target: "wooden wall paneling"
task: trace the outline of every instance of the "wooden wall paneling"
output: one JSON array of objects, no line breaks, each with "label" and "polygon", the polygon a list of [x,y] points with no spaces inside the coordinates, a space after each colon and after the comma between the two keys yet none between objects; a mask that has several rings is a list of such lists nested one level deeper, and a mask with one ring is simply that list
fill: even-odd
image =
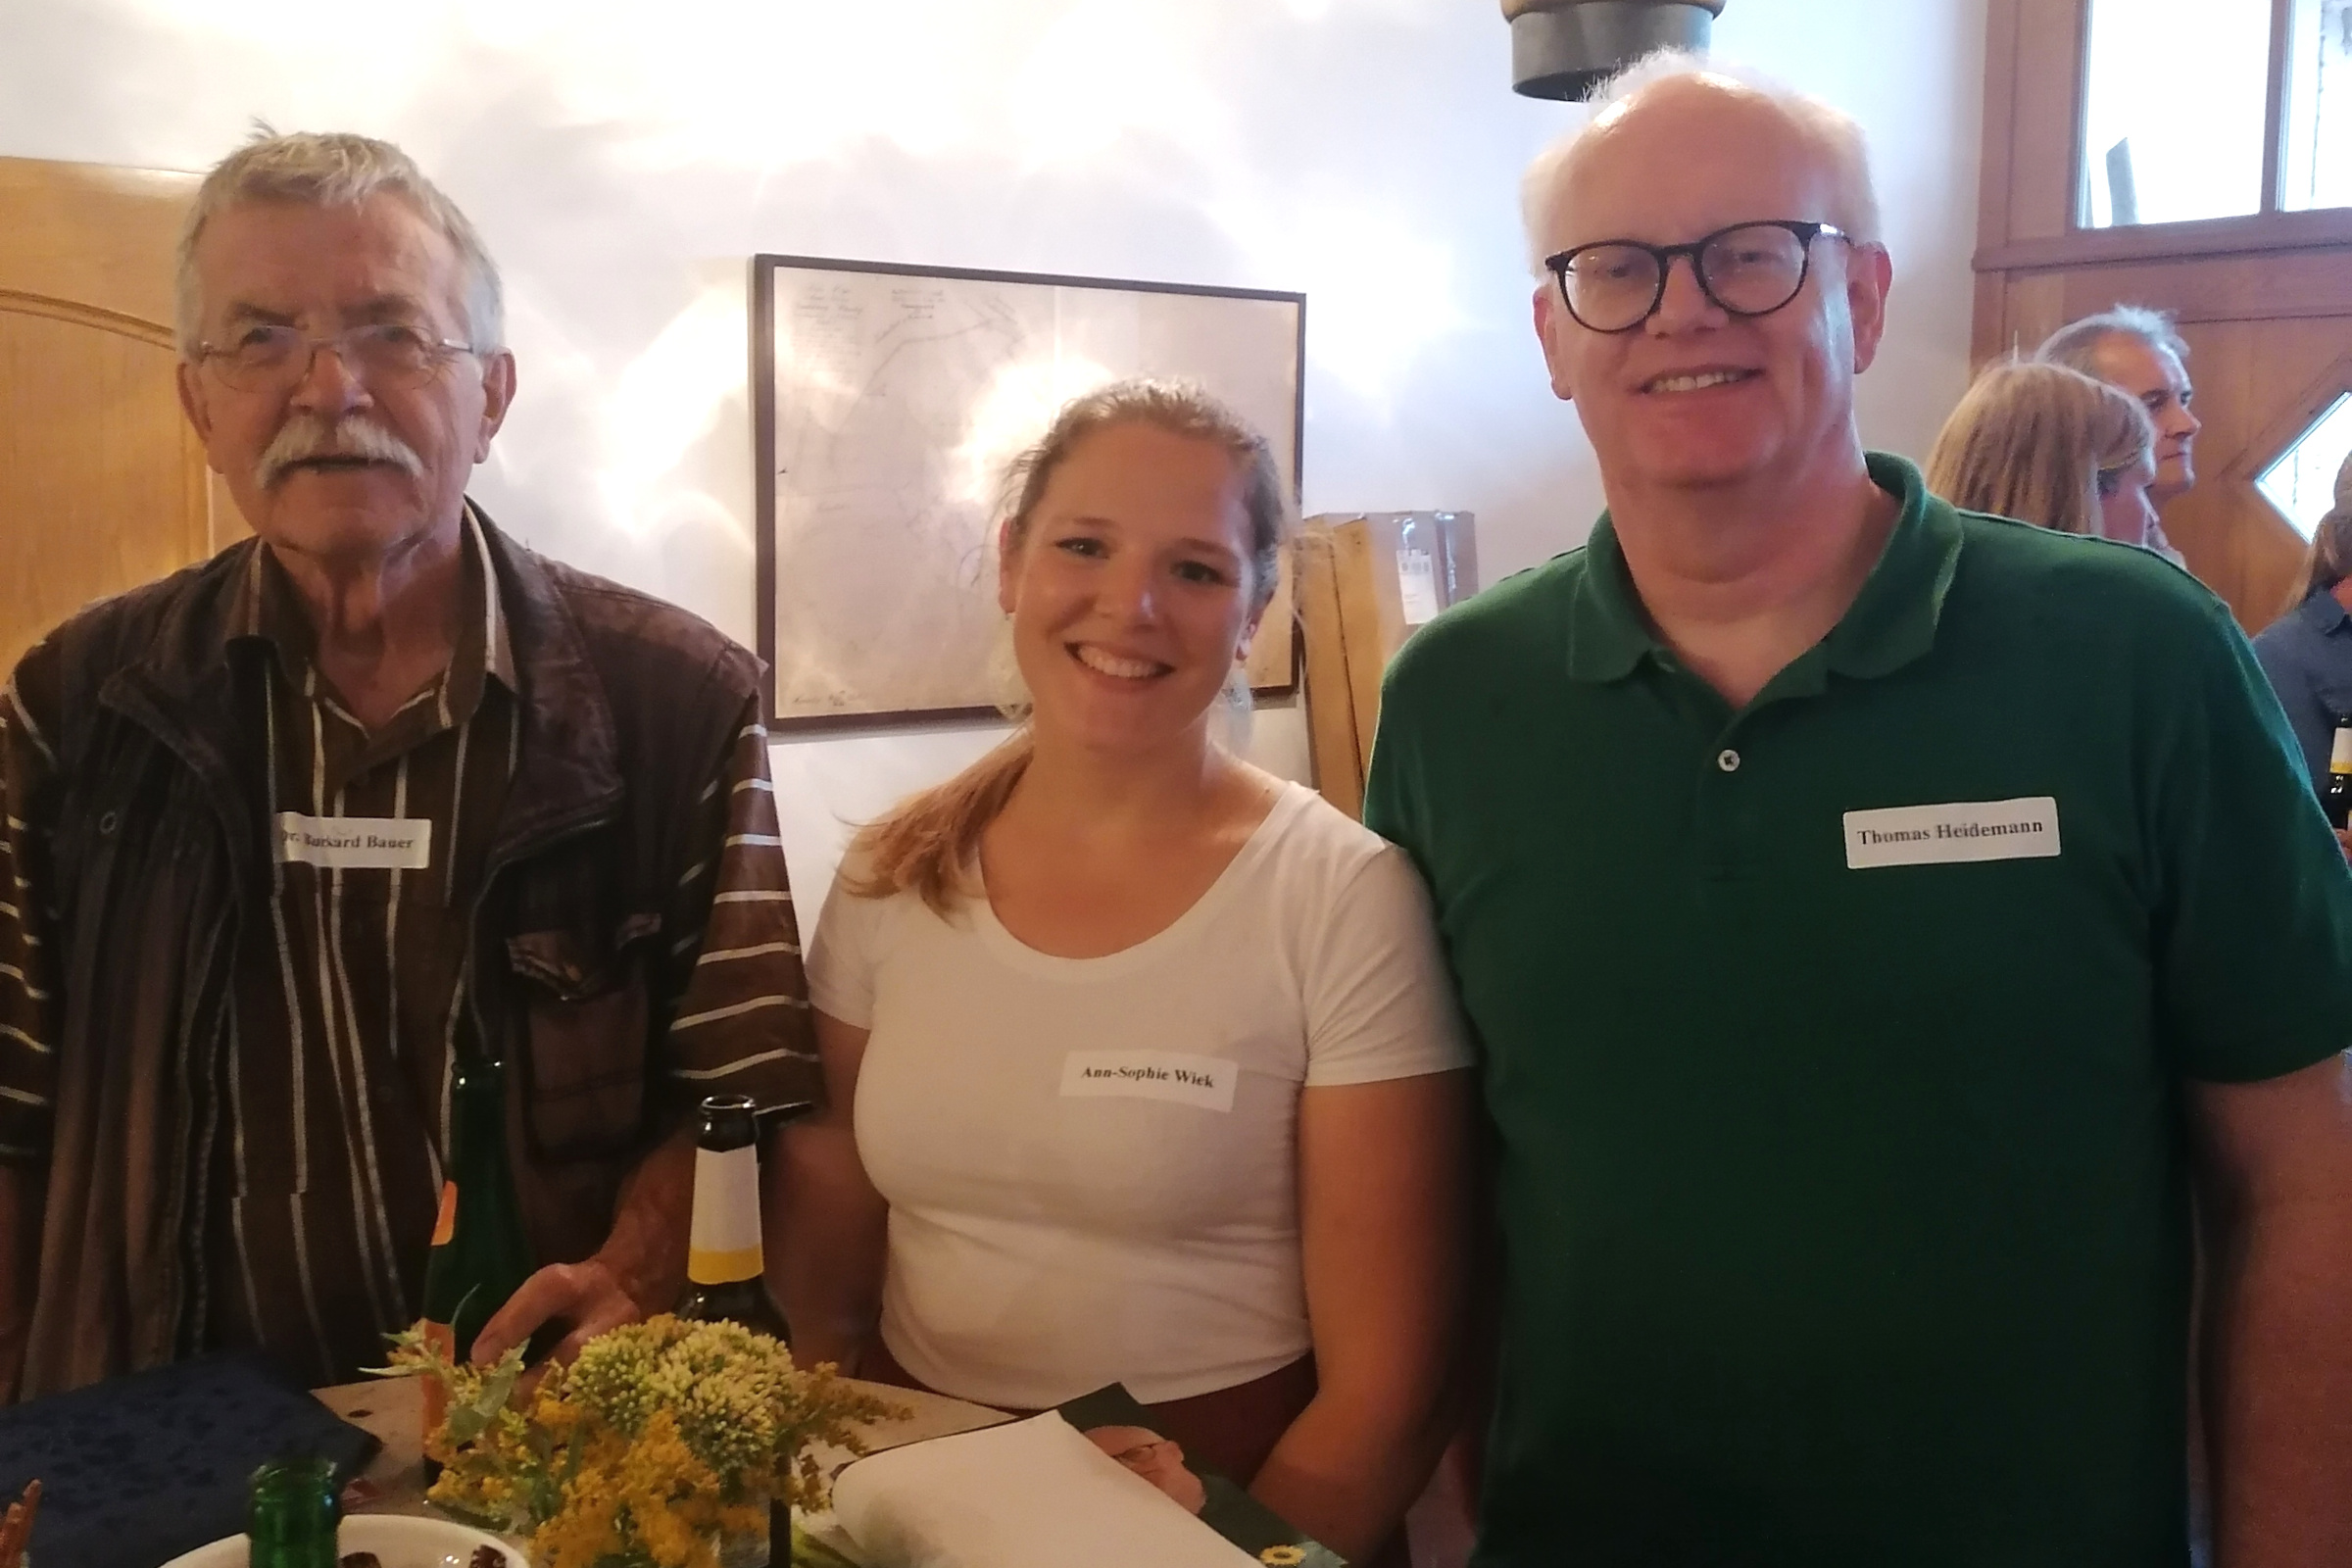
[{"label": "wooden wall paneling", "polygon": [[1980,273],[1975,281],[1970,357],[1972,372],[2009,352],[2011,344],[2007,323],[2007,279],[1997,274]]},{"label": "wooden wall paneling", "polygon": [[2280,190],[2284,170],[2282,127],[2290,65],[2291,22],[2297,0],[2271,0],[2270,46],[2267,70],[2265,122],[2262,145],[2265,151],[2260,200],[2263,215],[2277,214],[2280,206]]},{"label": "wooden wall paneling", "polygon": [[168,326],[172,318],[172,265],[177,232],[198,177],[174,172],[0,158],[0,211],[9,220],[0,231],[0,292],[68,301],[144,322]]},{"label": "wooden wall paneling", "polygon": [[178,407],[172,378],[177,355],[166,345],[113,328],[9,309],[0,301],[0,668],[9,667],[45,630],[94,599],[160,576],[210,553],[209,484],[203,454]]},{"label": "wooden wall paneling", "polygon": [[2318,418],[2339,398],[2352,393],[2352,329],[2331,334],[2312,333],[2304,323],[2261,323],[2255,357],[2266,390],[2292,383],[2290,366],[2308,362],[2332,343],[2343,350],[2309,376],[2289,402],[2271,401],[2278,412],[2245,439],[2220,478],[2238,506],[2236,534],[2240,542],[2240,598],[2230,601],[2241,621],[2255,631],[2287,609],[2287,597],[2300,579],[2309,543],[2261,492],[2254,481],[2317,422]]},{"label": "wooden wall paneling", "polygon": [[2059,273],[2066,279],[2066,306],[2071,315],[2081,315],[2125,300],[2170,311],[2183,323],[2352,316],[2352,258],[2342,248],[2253,256],[2208,257],[2078,269]]},{"label": "wooden wall paneling", "polygon": [[2010,235],[2008,225],[2015,137],[2014,133],[2022,0],[1988,0],[1987,11],[1978,237],[1978,249],[2008,242]]},{"label": "wooden wall paneling", "polygon": [[2011,241],[2067,234],[2074,226],[2079,188],[2080,104],[2088,0],[2018,0],[2015,76],[2009,133],[2011,138],[2009,203],[2002,238]]},{"label": "wooden wall paneling", "polygon": [[[2104,152],[2081,147],[2089,0],[1988,0],[1984,135],[1972,352],[1978,361],[2031,348],[2066,321],[2128,302],[2172,312],[2187,341],[2200,419],[2196,486],[2164,508],[2164,526],[2194,571],[2220,594],[2250,631],[2274,618],[2305,544],[2254,486],[2252,476],[2303,428],[2330,393],[2323,384],[2339,372],[2352,379],[2352,211],[2276,212],[2277,172],[2265,170],[2266,211],[2249,217],[2093,230],[2075,227],[2082,159]],[[2281,28],[2289,0],[2273,0],[2272,119],[2276,125],[2284,77]]]},{"label": "wooden wall paneling", "polygon": [[1981,270],[2004,271],[2065,266],[2088,266],[2142,261],[2166,261],[2197,256],[2239,256],[2278,251],[2352,244],[2352,213],[2336,208],[2096,229],[2082,229],[2064,234],[1979,245],[1975,266]]},{"label": "wooden wall paneling", "polygon": [[1382,679],[1389,655],[1382,630],[1390,617],[1382,601],[1383,589],[1392,597],[1396,592],[1396,573],[1392,560],[1386,570],[1376,570],[1374,543],[1370,527],[1360,517],[1333,528],[1331,533],[1339,604],[1348,656],[1348,689],[1359,755],[1368,768],[1377,728]]},{"label": "wooden wall paneling", "polygon": [[1358,739],[1331,531],[1329,524],[1311,522],[1302,528],[1294,556],[1302,671],[1302,696],[1307,717],[1310,757],[1316,787],[1327,801],[1352,818],[1360,818],[1364,771],[1368,759],[1369,737]]},{"label": "wooden wall paneling", "polygon": [[[2229,466],[2232,475],[2252,481],[2288,450],[2340,398],[2352,392],[2352,348],[2329,357],[2305,378],[2291,400],[2279,406],[2276,415],[2248,437]],[[2310,359],[2326,353],[2332,346],[2310,333],[2276,323],[2264,323],[2260,331],[2260,358],[2265,378],[2273,385],[2293,383],[2295,358]]]},{"label": "wooden wall paneling", "polygon": [[173,247],[195,176],[0,158],[0,669],[55,623],[90,601],[157,577],[207,555],[235,529],[233,509],[220,492],[177,404],[172,320]]},{"label": "wooden wall paneling", "polygon": [[2046,336],[2069,318],[2066,309],[2066,279],[2063,273],[2043,273],[2010,277],[2002,280],[2003,302],[1997,354],[2031,355]]}]

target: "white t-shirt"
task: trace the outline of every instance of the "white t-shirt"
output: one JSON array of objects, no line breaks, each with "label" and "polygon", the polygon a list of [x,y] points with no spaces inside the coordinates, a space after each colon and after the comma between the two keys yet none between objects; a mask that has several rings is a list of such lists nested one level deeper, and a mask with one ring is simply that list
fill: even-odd
[{"label": "white t-shirt", "polygon": [[869,1033],[853,1112],[858,1152],[891,1212],[880,1335],[900,1365],[935,1390],[989,1404],[1042,1409],[1118,1380],[1146,1403],[1176,1399],[1250,1381],[1309,1350],[1298,1226],[1296,1133],[1299,1089],[1430,1074],[1471,1063],[1419,879],[1403,854],[1294,783],[1209,890],[1167,929],[1115,955],[1079,960],[1038,954],[1003,928],[985,900],[966,900],[945,920],[908,893],[871,901],[832,889],[811,945],[807,968],[814,1006]]}]

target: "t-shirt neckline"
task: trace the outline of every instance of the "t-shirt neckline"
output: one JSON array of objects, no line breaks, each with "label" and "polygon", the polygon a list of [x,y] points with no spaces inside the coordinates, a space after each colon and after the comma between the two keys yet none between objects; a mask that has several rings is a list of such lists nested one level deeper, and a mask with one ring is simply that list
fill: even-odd
[{"label": "t-shirt neckline", "polygon": [[1285,781],[1274,805],[1207,889],[1168,925],[1136,943],[1110,954],[1084,958],[1049,955],[1027,945],[1000,923],[983,882],[980,896],[968,904],[978,936],[991,955],[1009,965],[1041,977],[1074,981],[1108,980],[1125,976],[1153,962],[1211,921],[1257,862],[1263,859],[1288,826],[1316,795],[1296,781]]}]

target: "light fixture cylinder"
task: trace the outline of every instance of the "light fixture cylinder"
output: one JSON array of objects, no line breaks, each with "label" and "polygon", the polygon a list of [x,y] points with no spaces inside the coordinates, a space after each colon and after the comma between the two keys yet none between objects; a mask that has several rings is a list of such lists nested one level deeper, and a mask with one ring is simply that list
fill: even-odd
[{"label": "light fixture cylinder", "polygon": [[1726,0],[1502,0],[1502,11],[1511,27],[1514,90],[1526,96],[1581,101],[1603,79],[1642,56],[1665,47],[1704,51],[1709,45],[1712,22],[1722,11]]}]

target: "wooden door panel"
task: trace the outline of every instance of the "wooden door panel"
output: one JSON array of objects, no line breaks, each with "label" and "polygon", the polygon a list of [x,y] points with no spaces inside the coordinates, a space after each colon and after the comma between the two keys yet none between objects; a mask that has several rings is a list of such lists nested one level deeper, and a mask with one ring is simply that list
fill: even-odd
[{"label": "wooden door panel", "polygon": [[0,667],[8,666],[46,630],[89,602],[168,573],[210,551],[210,497],[204,459],[173,396],[173,350],[106,325],[10,310],[0,302]]},{"label": "wooden door panel", "polygon": [[1974,349],[1980,364],[2009,351],[2029,352],[2060,324],[2127,302],[2172,312],[2188,346],[2202,430],[2196,442],[2197,485],[2163,509],[2164,527],[2194,571],[2220,594],[2250,632],[2276,618],[2306,543],[2252,483],[2323,378],[2352,352],[2352,212],[2270,212],[2243,218],[2101,230],[2074,228],[2085,0],[1989,0]]},{"label": "wooden door panel", "polygon": [[87,603],[199,561],[242,531],[177,407],[172,326],[173,244],[195,178],[179,174],[0,158],[0,671],[50,627]]}]

